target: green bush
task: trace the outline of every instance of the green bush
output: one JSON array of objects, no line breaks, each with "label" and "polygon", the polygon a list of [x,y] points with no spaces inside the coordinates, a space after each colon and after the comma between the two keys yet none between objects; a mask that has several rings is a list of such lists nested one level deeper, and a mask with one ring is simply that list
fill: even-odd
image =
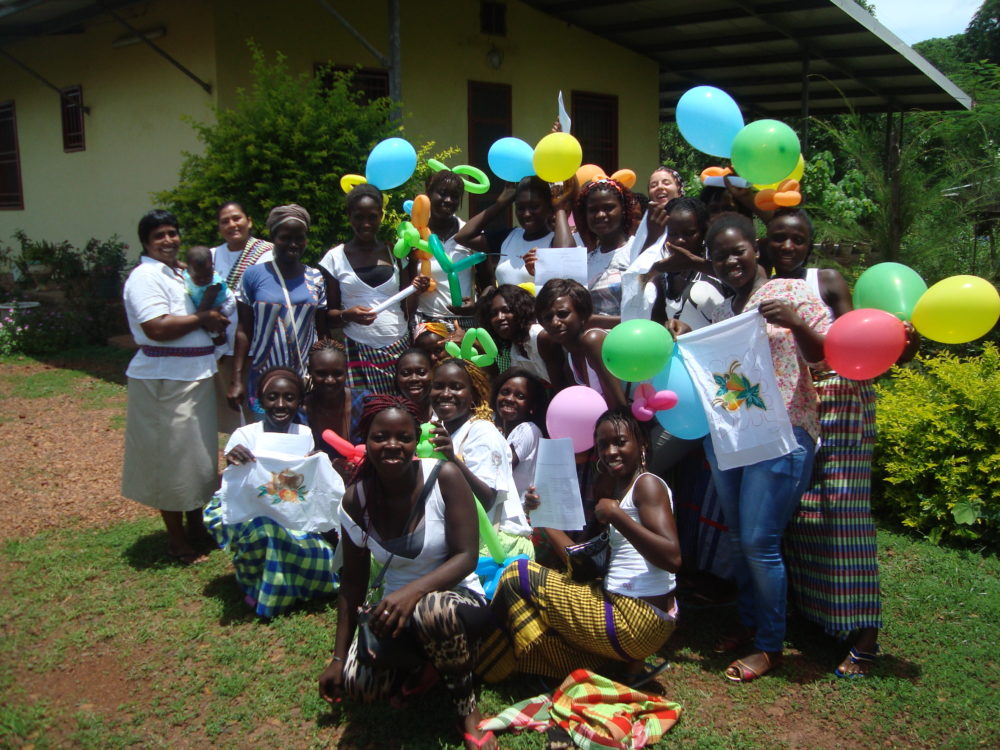
[{"label": "green bush", "polygon": [[368,152],[380,140],[400,133],[400,126],[390,119],[391,100],[380,98],[369,103],[350,90],[350,74],[334,73],[329,76],[291,73],[280,53],[272,63],[251,43],[253,87],[241,92],[234,108],[217,110],[215,123],[192,123],[205,148],[202,154],[186,154],[177,187],[156,194],[153,199],[179,216],[186,244],[217,244],[218,236],[215,216],[218,206],[225,200],[239,200],[255,221],[257,236],[264,234],[265,219],[272,206],[296,202],[306,207],[314,219],[305,261],[316,260],[327,247],[350,236],[339,179],[347,173],[363,173]]},{"label": "green bush", "polygon": [[995,545],[1000,538],[1000,357],[994,344],[985,344],[981,356],[963,359],[947,353],[921,358],[911,368],[899,370],[891,380],[879,386],[878,431],[873,473],[876,488],[875,509],[879,514],[922,532],[933,542],[969,540]]}]

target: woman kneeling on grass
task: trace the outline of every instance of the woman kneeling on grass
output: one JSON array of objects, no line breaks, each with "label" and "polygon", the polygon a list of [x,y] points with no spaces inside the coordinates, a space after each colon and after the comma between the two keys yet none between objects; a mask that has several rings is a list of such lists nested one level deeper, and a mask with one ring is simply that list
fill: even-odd
[{"label": "woman kneeling on grass", "polygon": [[[458,467],[431,459],[413,460],[420,429],[415,405],[397,396],[379,395],[368,398],[360,428],[366,444],[366,456],[344,498],[340,516],[344,554],[335,648],[332,661],[319,678],[320,697],[332,704],[342,692],[365,703],[418,692],[420,683],[436,670],[453,698],[466,748],[497,748],[493,734],[476,728],[482,717],[477,706],[472,673],[475,657],[472,635],[483,627],[491,616],[475,572],[478,542],[477,518],[471,492]],[[370,609],[370,628],[379,639],[398,638],[408,631],[434,668],[419,667],[412,671],[370,663],[361,655],[355,634],[373,557],[385,570],[383,598]]]},{"label": "woman kneeling on grass", "polygon": [[[480,648],[480,673],[490,681],[502,680],[515,669],[561,680],[577,668],[599,669],[615,662],[626,665],[621,679],[636,687],[654,677],[658,670],[645,670],[644,660],[662,647],[674,630],[677,609],[674,596],[675,574],[680,566],[680,550],[669,489],[661,478],[644,471],[648,444],[642,427],[627,411],[614,409],[600,416],[594,431],[600,469],[613,496],[601,498],[596,505],[595,516],[609,537],[610,561],[602,582],[577,583],[568,575],[523,559],[507,568],[501,578],[492,604],[496,614],[505,621],[506,633],[496,633]],[[574,543],[562,532],[549,530],[550,537],[559,537],[564,546]],[[544,504],[546,498],[531,498]]]},{"label": "woman kneeling on grass", "polygon": [[[332,528],[322,533],[289,529],[267,516],[261,515],[239,523],[227,524],[223,522],[226,499],[220,491],[204,510],[205,524],[220,547],[231,555],[238,584],[245,594],[244,601],[261,617],[274,617],[298,602],[333,594],[337,587],[333,569],[336,535]],[[266,370],[259,379],[257,399],[264,411],[264,420],[237,429],[231,436],[224,452],[228,466],[239,466],[256,461],[255,451],[268,450],[304,456],[314,452],[314,441],[309,427],[295,422],[303,397],[303,383],[296,371],[282,367]]]}]

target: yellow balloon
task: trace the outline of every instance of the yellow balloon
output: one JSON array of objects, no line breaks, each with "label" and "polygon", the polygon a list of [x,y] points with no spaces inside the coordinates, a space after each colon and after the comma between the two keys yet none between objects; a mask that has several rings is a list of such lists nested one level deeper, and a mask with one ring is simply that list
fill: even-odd
[{"label": "yellow balloon", "polygon": [[920,334],[935,341],[952,344],[969,342],[986,334],[993,328],[1000,316],[1000,294],[991,283],[981,278],[969,275],[959,275],[944,279],[931,286],[919,299],[913,309],[912,323]]},{"label": "yellow balloon", "polygon": [[348,174],[341,177],[340,182],[340,187],[344,193],[349,193],[351,189],[357,185],[366,184],[367,180],[364,175],[352,174]]},{"label": "yellow balloon", "polygon": [[575,137],[567,133],[556,132],[548,134],[539,141],[534,150],[533,157],[533,165],[538,176],[549,183],[567,180],[573,176],[582,163],[582,147]]},{"label": "yellow balloon", "polygon": [[771,184],[754,184],[753,187],[758,190],[769,189],[777,189],[780,184],[786,180],[790,179],[795,180],[800,182],[804,173],[805,164],[803,156],[800,153],[798,162],[792,172],[783,179]]},{"label": "yellow balloon", "polygon": [[534,297],[536,293],[535,283],[533,282],[525,282],[517,285],[528,292]]}]

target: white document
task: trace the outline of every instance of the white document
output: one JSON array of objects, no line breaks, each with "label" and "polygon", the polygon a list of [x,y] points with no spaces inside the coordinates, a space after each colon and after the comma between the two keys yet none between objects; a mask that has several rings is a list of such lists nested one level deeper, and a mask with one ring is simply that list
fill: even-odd
[{"label": "white document", "polygon": [[539,507],[530,513],[530,519],[533,526],[569,531],[582,530],[585,524],[583,508],[571,438],[540,439],[537,454],[534,482],[540,501]]},{"label": "white document", "polygon": [[571,131],[571,119],[565,107],[562,91],[560,89],[558,96],[558,118],[562,132],[569,134]]},{"label": "white document", "polygon": [[575,247],[573,248],[539,248],[536,255],[535,272],[535,284],[538,291],[549,280],[554,278],[571,279],[576,281],[587,287],[588,280],[587,247]]}]

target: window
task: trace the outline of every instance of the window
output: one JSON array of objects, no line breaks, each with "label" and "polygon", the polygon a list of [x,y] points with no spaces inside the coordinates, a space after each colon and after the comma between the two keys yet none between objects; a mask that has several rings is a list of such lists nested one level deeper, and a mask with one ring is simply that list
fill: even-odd
[{"label": "window", "polygon": [[352,92],[360,93],[363,101],[368,102],[389,96],[389,77],[387,69],[375,68],[360,68],[356,66],[333,66],[316,62],[314,66],[314,73],[321,76],[323,86],[326,90],[332,86],[333,73],[351,73],[352,77],[349,87]]},{"label": "window", "polygon": [[618,169],[618,96],[572,91],[572,121],[573,135],[580,141],[583,151],[583,162],[595,164],[603,168],[607,174],[611,174]]},{"label": "window", "polygon": [[84,112],[82,96],[82,89],[79,85],[62,89],[60,98],[63,140],[63,147],[65,152],[75,152],[85,150],[84,130]]},{"label": "window", "polygon": [[[498,139],[512,134],[512,90],[510,85],[469,81],[468,86],[468,164],[487,165],[490,146]],[[496,202],[504,185],[503,181],[493,178],[489,192],[481,195],[468,194],[469,217],[473,216]],[[509,208],[494,219],[486,229],[511,228],[511,213]]]},{"label": "window", "polygon": [[14,101],[0,102],[0,209],[23,210],[24,206],[22,189]]},{"label": "window", "polygon": [[506,36],[507,29],[506,18],[506,7],[505,3],[499,2],[490,2],[485,0],[481,2],[480,17],[480,32],[484,34],[499,36]]}]

